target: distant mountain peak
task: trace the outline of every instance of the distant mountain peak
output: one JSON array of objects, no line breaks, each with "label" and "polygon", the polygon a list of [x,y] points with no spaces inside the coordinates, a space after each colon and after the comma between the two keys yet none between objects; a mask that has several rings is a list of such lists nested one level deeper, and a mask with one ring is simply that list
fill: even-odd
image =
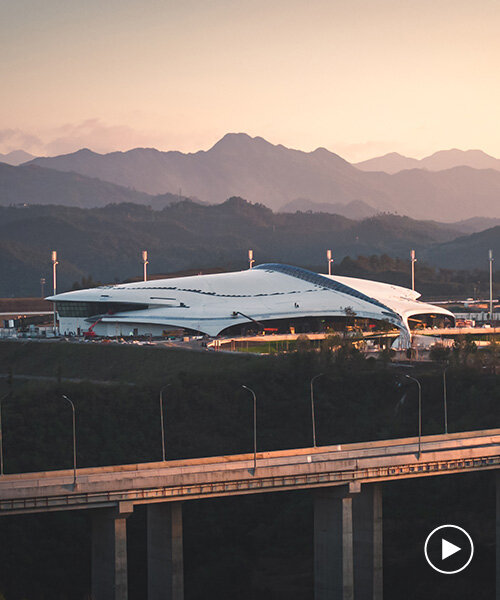
[{"label": "distant mountain peak", "polygon": [[227,133],[210,148],[208,152],[225,151],[236,151],[244,149],[270,147],[274,147],[271,143],[259,136],[253,137],[245,133]]},{"label": "distant mountain peak", "polygon": [[382,156],[382,158],[402,158],[408,160],[413,160],[412,158],[397,152],[391,152]]},{"label": "distant mountain peak", "polygon": [[392,152],[387,154],[354,164],[355,167],[364,171],[380,171],[392,174],[396,173],[400,171],[419,167],[419,160],[408,157],[396,152]]},{"label": "distant mountain peak", "polygon": [[17,150],[11,151],[6,154],[0,154],[0,162],[13,166],[17,166],[21,164],[31,160],[35,158],[35,156],[21,149]]},{"label": "distant mountain peak", "polygon": [[73,153],[72,154],[72,155],[77,156],[91,156],[89,155],[96,156],[102,156],[102,155],[86,147],[80,149]]},{"label": "distant mountain peak", "polygon": [[381,171],[392,174],[408,169],[414,168],[423,169],[430,171],[437,171],[446,170],[462,166],[477,169],[491,169],[500,170],[500,160],[489,155],[483,151],[478,149],[462,150],[455,148],[438,151],[422,159],[417,159],[404,156],[396,152],[389,153],[382,156],[367,160],[353,165],[364,171]]}]

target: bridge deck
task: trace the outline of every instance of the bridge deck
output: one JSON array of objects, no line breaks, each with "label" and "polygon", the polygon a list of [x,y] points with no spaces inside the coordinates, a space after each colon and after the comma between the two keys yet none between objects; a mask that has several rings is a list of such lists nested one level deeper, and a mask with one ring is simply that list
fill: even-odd
[{"label": "bridge deck", "polygon": [[422,455],[418,456],[418,438],[411,438],[257,453],[257,470],[253,472],[253,454],[235,455],[161,462],[77,469],[77,486],[73,486],[73,470],[4,475],[0,479],[0,515],[86,508],[169,501],[340,485],[500,468],[500,429],[422,437],[421,443]]}]

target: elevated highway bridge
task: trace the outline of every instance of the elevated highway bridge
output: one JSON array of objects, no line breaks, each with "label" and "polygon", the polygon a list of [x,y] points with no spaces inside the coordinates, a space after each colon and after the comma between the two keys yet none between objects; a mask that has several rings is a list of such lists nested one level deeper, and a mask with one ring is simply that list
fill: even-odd
[{"label": "elevated highway bridge", "polygon": [[410,438],[217,457],[58,471],[2,475],[0,479],[0,516],[72,510],[89,510],[92,518],[92,599],[97,600],[127,600],[126,521],[137,505],[147,504],[148,552],[148,600],[182,600],[184,596],[182,546],[182,502],[186,500],[303,489],[312,489],[315,495],[314,536],[315,600],[381,600],[383,596],[382,549],[382,485],[394,480],[492,470],[497,482],[497,600],[500,596],[500,429]]}]

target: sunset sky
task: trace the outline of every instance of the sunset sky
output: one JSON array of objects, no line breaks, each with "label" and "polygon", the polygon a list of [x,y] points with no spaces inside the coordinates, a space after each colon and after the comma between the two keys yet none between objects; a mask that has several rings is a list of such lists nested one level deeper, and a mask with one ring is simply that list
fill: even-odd
[{"label": "sunset sky", "polygon": [[418,158],[444,148],[478,148],[500,158],[500,8],[497,0],[315,0],[105,0],[2,0],[0,23],[1,56],[0,153],[20,148],[35,154],[60,154],[85,146],[101,153],[141,146],[189,152],[208,148],[227,132],[247,132],[287,146],[310,151],[321,145],[353,162],[394,150]]}]

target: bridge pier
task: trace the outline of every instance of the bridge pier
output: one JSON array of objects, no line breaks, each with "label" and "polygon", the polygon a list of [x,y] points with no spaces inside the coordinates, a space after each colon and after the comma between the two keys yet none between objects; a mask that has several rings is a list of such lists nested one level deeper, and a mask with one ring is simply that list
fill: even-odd
[{"label": "bridge pier", "polygon": [[126,522],[134,507],[127,503],[123,503],[117,508],[92,510],[92,555],[91,578],[91,594],[92,600],[128,600],[127,552],[127,543]]},{"label": "bridge pier", "polygon": [[500,600],[500,471],[497,470],[495,473],[496,481],[496,600]]},{"label": "bridge pier", "polygon": [[151,503],[147,507],[147,551],[148,573],[148,600],[184,600],[183,552],[182,504],[178,502]]},{"label": "bridge pier", "polygon": [[352,484],[349,488],[345,487],[320,490],[316,493],[314,505],[314,572],[315,600],[383,600],[382,529],[382,497],[380,484],[373,484],[361,486]]}]

